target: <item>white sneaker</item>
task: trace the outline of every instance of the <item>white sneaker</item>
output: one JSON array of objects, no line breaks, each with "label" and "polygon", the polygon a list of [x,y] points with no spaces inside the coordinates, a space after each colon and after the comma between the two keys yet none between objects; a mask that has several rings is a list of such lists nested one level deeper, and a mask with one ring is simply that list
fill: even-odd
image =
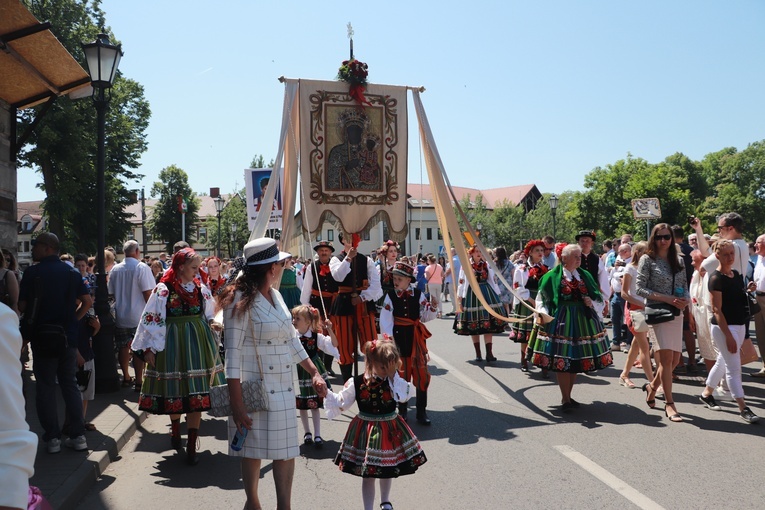
[{"label": "white sneaker", "polygon": [[53,438],[47,442],[47,450],[49,454],[52,454],[59,453],[61,449],[61,440],[57,438]]},{"label": "white sneaker", "polygon": [[77,451],[83,451],[88,449],[87,442],[85,437],[86,436],[82,435],[74,438],[67,438],[64,443],[66,447],[72,448]]},{"label": "white sneaker", "polygon": [[722,388],[718,386],[718,387],[714,389],[713,395],[715,399],[730,401],[734,400],[730,393],[726,391]]}]

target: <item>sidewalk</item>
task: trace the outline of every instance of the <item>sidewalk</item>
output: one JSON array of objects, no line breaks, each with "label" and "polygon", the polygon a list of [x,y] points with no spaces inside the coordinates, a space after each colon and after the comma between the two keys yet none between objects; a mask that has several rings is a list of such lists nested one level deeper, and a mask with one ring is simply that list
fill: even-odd
[{"label": "sidewalk", "polygon": [[[36,386],[30,364],[24,372],[24,391],[26,398],[26,414],[30,429],[38,435],[39,441],[33,476],[29,484],[39,487],[54,509],[61,510],[74,509],[96,480],[105,470],[110,463],[118,458],[118,453],[132,436],[138,427],[146,419],[146,413],[138,410],[137,403],[138,394],[130,388],[122,388],[116,393],[96,394],[95,399],[89,403],[87,419],[96,426],[97,431],[86,432],[88,451],[77,452],[62,445],[61,452],[57,454],[47,454],[46,444],[42,440],[43,431],[38,419],[35,404],[35,396]],[[60,423],[63,423],[64,406],[61,394],[57,390],[57,407]]]}]

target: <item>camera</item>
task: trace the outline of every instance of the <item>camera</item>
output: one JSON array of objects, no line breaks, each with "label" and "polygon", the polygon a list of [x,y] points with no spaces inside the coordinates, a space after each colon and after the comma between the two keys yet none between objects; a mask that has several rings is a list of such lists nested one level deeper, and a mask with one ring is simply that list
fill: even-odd
[{"label": "camera", "polygon": [[696,221],[698,221],[696,217],[693,215],[689,215],[688,217],[688,221],[689,225],[693,225]]}]

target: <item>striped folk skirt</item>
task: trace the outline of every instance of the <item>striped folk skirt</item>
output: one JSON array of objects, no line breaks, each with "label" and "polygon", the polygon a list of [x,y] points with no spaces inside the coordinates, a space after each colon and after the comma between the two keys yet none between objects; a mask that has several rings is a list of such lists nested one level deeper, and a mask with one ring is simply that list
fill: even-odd
[{"label": "striped folk skirt", "polygon": [[610,345],[596,311],[580,302],[562,302],[557,311],[553,320],[543,326],[535,325],[528,343],[527,359],[540,368],[560,372],[575,373],[590,372],[608,367],[613,364]]},{"label": "striped folk skirt", "polygon": [[156,353],[154,367],[147,366],[144,374],[138,408],[154,414],[181,414],[205,411],[210,408],[209,393],[212,379],[213,387],[225,383],[224,368],[218,353],[218,346],[204,317],[196,316],[170,317],[166,319],[166,341],[164,351]]},{"label": "striped folk skirt", "polygon": [[[516,318],[529,318],[521,322],[515,322],[511,323],[511,331],[510,338],[517,343],[527,343],[528,341],[534,326],[534,319],[533,312],[520,303],[513,307],[512,316]],[[535,292],[531,299],[535,299]]]},{"label": "striped folk skirt", "polygon": [[[296,409],[301,410],[316,409],[323,408],[323,398],[318,396],[314,388],[311,375],[301,366],[297,365],[298,378],[299,382],[299,393],[296,397]],[[328,379],[329,377],[322,359],[322,353],[321,351],[311,359],[318,372],[325,381],[327,385],[327,390],[331,391],[331,385]]]},{"label": "striped folk skirt", "polygon": [[[468,287],[465,297],[462,302],[463,311],[457,314],[453,327],[454,330],[457,335],[477,335],[497,333],[503,332],[507,323],[489,314],[473,292],[472,288]],[[503,316],[507,316],[504,307],[499,298],[487,281],[479,284],[483,295],[490,307],[497,313]]]},{"label": "striped folk skirt", "polygon": [[418,440],[405,421],[395,412],[390,414],[377,416],[360,413],[352,420],[334,461],[341,471],[365,478],[393,478],[414,473],[427,459]]}]

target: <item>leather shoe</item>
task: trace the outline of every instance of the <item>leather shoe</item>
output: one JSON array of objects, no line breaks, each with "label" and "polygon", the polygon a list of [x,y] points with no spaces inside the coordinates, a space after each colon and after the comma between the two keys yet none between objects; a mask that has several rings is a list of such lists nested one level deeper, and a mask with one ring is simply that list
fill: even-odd
[{"label": "leather shoe", "polygon": [[758,378],[765,378],[765,367],[757,372],[756,372],[749,374],[753,377]]}]

